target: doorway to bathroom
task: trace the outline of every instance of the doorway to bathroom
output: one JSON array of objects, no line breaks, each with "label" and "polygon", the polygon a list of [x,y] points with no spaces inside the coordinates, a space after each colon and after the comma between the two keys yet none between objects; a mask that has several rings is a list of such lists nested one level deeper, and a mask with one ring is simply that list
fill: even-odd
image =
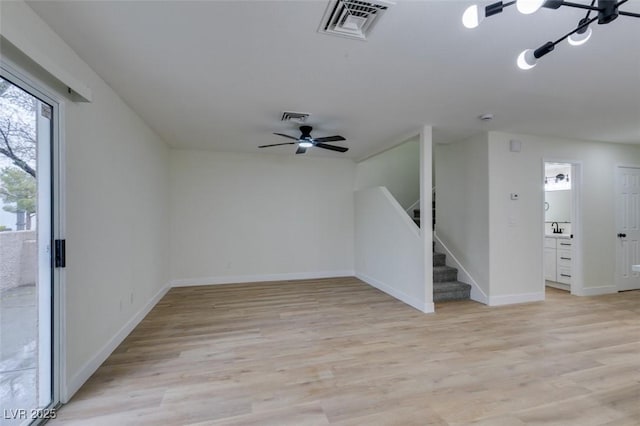
[{"label": "doorway to bathroom", "polygon": [[544,272],[545,288],[550,287],[571,292],[574,279],[575,263],[574,235],[575,215],[574,196],[573,192],[576,178],[573,165],[569,163],[553,162],[544,162]]}]

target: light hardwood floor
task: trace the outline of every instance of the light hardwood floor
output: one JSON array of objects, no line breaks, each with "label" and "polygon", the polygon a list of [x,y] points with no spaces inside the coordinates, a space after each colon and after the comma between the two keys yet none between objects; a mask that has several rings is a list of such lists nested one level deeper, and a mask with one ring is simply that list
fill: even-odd
[{"label": "light hardwood floor", "polygon": [[436,304],[437,313],[425,315],[354,278],[183,288],[172,289],[91,378],[51,424],[106,425],[458,425],[640,425],[640,291],[584,298],[548,288],[545,302],[491,308],[471,301]]}]

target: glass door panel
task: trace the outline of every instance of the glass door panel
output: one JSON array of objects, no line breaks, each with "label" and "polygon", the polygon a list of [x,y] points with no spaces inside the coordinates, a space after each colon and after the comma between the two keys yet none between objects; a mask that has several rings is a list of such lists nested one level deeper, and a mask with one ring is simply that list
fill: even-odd
[{"label": "glass door panel", "polygon": [[0,426],[28,424],[42,417],[42,410],[52,404],[52,275],[51,252],[52,228],[52,107],[4,78],[0,78],[0,411]]}]

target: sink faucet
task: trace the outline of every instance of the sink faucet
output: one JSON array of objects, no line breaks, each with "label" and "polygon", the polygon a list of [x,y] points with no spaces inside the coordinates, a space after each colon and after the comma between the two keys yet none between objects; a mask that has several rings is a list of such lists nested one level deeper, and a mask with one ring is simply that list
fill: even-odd
[{"label": "sink faucet", "polygon": [[[557,234],[563,232],[559,229],[559,225],[558,222],[553,222],[551,223],[551,227],[552,229],[554,234]],[[554,229],[554,225],[555,223],[555,227]]]}]

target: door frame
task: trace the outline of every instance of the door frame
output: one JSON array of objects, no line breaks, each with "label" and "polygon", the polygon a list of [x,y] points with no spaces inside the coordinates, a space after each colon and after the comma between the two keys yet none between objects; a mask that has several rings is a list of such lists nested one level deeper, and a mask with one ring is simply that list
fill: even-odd
[{"label": "door frame", "polygon": [[51,294],[52,299],[51,312],[51,338],[52,403],[47,408],[54,408],[67,401],[63,399],[66,394],[66,353],[65,346],[66,339],[65,292],[66,274],[64,268],[56,268],[53,264],[54,249],[53,240],[65,238],[66,198],[65,199],[64,136],[65,99],[49,85],[34,75],[3,56],[0,60],[0,74],[7,79],[29,93],[47,103],[53,107],[51,141],[51,226],[52,230],[50,251],[52,259],[51,274],[52,283]]},{"label": "door frame", "polygon": [[[583,270],[583,219],[582,215],[583,207],[582,202],[583,180],[583,162],[579,160],[565,158],[551,157],[542,157],[540,182],[542,182],[541,189],[542,202],[540,203],[541,219],[541,231],[542,237],[540,246],[542,263],[541,266],[544,271],[544,239],[546,235],[544,223],[545,214],[544,207],[545,192],[544,188],[545,166],[546,163],[562,163],[571,165],[572,174],[571,195],[571,227],[573,236],[572,255],[573,259],[572,270],[572,281],[570,287],[571,295],[581,296],[585,295],[584,289]],[[542,288],[543,294],[546,290],[544,273],[542,275]]]},{"label": "door frame", "polygon": [[[615,234],[619,232],[619,216],[618,207],[619,209],[618,189],[620,182],[619,170],[622,168],[631,168],[640,170],[640,164],[620,163],[616,163],[614,166],[614,177],[613,181],[614,187],[613,191],[614,195],[614,226]],[[616,292],[625,291],[618,288],[618,283],[617,268],[619,259],[618,246],[618,238],[614,236],[615,240],[614,261],[614,266],[613,287]]]}]

